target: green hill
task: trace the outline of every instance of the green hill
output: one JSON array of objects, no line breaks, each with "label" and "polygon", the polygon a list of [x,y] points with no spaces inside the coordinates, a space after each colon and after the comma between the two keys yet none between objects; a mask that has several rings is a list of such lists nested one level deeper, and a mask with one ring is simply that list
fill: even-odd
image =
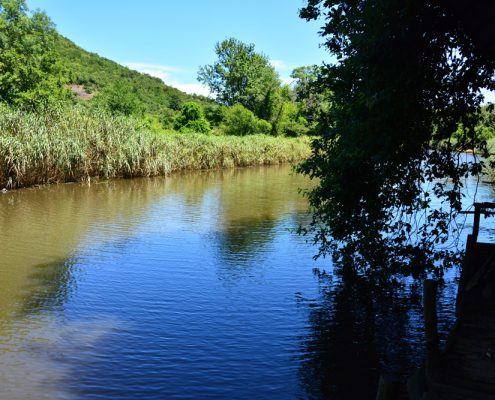
[{"label": "green hill", "polygon": [[205,104],[210,104],[214,101],[203,96],[190,95],[168,85],[158,78],[132,70],[115,62],[85,50],[81,48],[65,37],[58,34],[55,47],[74,93],[77,93],[80,99],[90,99],[111,94],[117,87],[120,92],[124,89],[131,93],[138,103],[141,110],[152,115],[158,115],[167,110],[178,110],[184,102],[193,100]]}]

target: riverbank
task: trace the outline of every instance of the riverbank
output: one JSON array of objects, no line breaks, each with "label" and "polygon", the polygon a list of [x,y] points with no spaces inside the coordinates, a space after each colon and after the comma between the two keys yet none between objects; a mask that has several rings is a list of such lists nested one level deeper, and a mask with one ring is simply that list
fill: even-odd
[{"label": "riverbank", "polygon": [[297,162],[308,156],[310,151],[310,138],[292,138],[257,135],[239,137],[195,134],[163,133],[153,133],[138,121],[131,118],[113,117],[103,113],[99,115],[79,107],[39,114],[14,111],[4,107],[0,111],[0,189],[12,189],[40,184],[86,181],[96,176],[102,179],[158,176],[181,170],[229,168]]}]

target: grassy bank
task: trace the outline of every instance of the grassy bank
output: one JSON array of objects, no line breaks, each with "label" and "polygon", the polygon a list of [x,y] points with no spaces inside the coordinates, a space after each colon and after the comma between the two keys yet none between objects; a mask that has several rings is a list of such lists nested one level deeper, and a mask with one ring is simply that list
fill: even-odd
[{"label": "grassy bank", "polygon": [[9,189],[49,183],[87,180],[93,177],[105,178],[136,177],[164,175],[177,170],[223,168],[243,166],[276,164],[301,160],[309,154],[309,142],[307,138],[293,139],[257,135],[240,137],[187,134],[156,134],[139,125],[137,120],[113,117],[88,111],[83,108],[64,109],[43,114],[31,114],[0,107],[0,187]]}]

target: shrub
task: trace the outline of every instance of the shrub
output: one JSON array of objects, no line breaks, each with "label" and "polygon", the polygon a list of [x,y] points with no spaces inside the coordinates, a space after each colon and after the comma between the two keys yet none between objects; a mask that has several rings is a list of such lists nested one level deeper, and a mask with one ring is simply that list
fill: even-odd
[{"label": "shrub", "polygon": [[309,128],[307,120],[303,117],[299,117],[294,120],[289,120],[284,127],[284,135],[291,137],[297,137],[309,134]]},{"label": "shrub", "polygon": [[271,124],[265,120],[259,119],[255,116],[255,114],[240,104],[237,104],[229,108],[224,108],[224,118],[223,129],[226,134],[231,135],[240,136],[258,134],[269,134],[272,129]]},{"label": "shrub", "polygon": [[180,114],[177,117],[174,124],[174,128],[182,132],[188,132],[209,133],[211,130],[209,123],[206,119],[200,104],[193,102],[186,102],[182,107]]},{"label": "shrub", "polygon": [[224,114],[224,110],[226,106],[220,104],[214,103],[206,103],[204,106],[204,111],[206,119],[207,119],[212,127],[219,127],[222,122],[223,122]]},{"label": "shrub", "polygon": [[164,130],[160,120],[157,116],[149,114],[145,114],[143,119],[140,121],[143,128],[144,128],[154,133],[160,133]]},{"label": "shrub", "polygon": [[176,116],[176,112],[174,112],[174,110],[165,107],[160,110],[159,115],[159,119],[162,126],[166,129],[173,129],[175,121]]},{"label": "shrub", "polygon": [[268,122],[268,121],[261,119],[260,118],[257,122],[257,133],[262,134],[268,135],[271,133],[272,127],[271,123]]}]

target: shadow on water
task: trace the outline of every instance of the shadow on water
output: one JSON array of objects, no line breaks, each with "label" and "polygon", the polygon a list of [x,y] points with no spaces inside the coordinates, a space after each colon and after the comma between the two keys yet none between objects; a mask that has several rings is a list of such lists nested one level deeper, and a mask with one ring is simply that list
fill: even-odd
[{"label": "shadow on water", "polygon": [[[413,283],[389,293],[373,289],[364,281],[344,281],[327,274],[315,271],[320,288],[320,297],[313,301],[298,300],[300,304],[308,308],[309,331],[306,336],[300,338],[302,359],[299,374],[300,382],[310,399],[365,399],[374,398],[380,374],[391,375],[404,382],[414,369],[419,367],[424,360],[425,352],[422,310],[422,289],[420,285]],[[447,334],[454,320],[455,281],[451,281],[440,289],[439,332],[442,340],[446,339]]]}]

